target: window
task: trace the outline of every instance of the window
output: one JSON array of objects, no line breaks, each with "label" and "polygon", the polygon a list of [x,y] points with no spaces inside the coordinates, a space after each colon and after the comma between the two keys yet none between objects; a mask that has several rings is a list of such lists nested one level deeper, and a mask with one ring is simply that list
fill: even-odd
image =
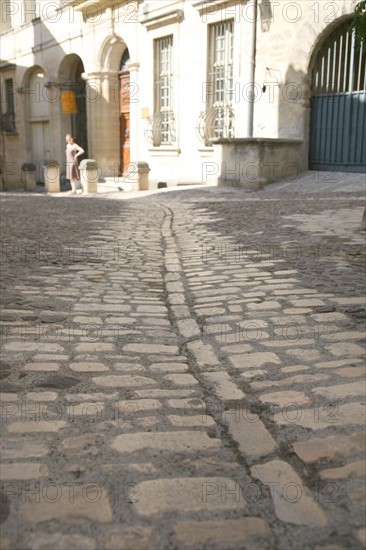
[{"label": "window", "polygon": [[154,73],[155,77],[154,92],[153,143],[153,145],[171,145],[175,140],[175,120],[173,110],[173,73],[172,62],[173,40],[173,36],[168,36],[154,41]]},{"label": "window", "polygon": [[205,115],[205,141],[213,138],[228,137],[234,137],[234,119],[232,105],[234,94],[233,63],[233,21],[227,21],[209,25],[208,48],[208,62],[206,96],[206,103],[207,107]]},{"label": "window", "polygon": [[14,96],[13,79],[5,79],[5,98],[6,112],[2,116],[2,131],[10,133],[16,131],[15,122]]}]

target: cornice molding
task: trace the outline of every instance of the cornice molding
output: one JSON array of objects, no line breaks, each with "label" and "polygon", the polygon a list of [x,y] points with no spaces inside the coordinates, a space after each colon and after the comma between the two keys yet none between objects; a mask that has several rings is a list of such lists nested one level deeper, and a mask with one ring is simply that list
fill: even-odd
[{"label": "cornice molding", "polygon": [[149,17],[141,18],[140,23],[145,26],[149,30],[150,30],[164,26],[174,23],[178,23],[182,21],[184,17],[184,13],[183,10],[178,9]]}]

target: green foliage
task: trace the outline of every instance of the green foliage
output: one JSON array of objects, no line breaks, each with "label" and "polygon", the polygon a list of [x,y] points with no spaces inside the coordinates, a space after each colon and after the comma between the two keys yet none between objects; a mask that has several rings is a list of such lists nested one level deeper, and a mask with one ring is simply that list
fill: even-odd
[{"label": "green foliage", "polygon": [[355,30],[356,41],[359,45],[363,41],[366,45],[366,0],[361,0],[355,7],[354,19],[352,21],[350,28]]}]

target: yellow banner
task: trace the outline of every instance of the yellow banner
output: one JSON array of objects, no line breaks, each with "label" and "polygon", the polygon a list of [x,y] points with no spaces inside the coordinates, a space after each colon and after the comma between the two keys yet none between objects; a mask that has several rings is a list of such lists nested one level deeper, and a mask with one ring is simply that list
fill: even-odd
[{"label": "yellow banner", "polygon": [[61,91],[61,96],[62,112],[65,114],[75,114],[77,113],[77,109],[75,92],[71,90],[66,90],[68,91]]}]

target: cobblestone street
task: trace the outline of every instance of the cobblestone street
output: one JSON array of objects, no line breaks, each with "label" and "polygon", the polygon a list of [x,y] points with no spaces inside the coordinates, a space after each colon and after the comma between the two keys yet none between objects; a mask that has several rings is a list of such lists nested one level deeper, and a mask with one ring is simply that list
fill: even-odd
[{"label": "cobblestone street", "polygon": [[69,196],[16,193],[2,193],[2,385],[1,550],[209,550],[343,550],[361,550],[365,544],[365,386],[364,377],[365,263],[364,232],[359,231],[364,205],[364,175],[313,173],[296,182],[277,183],[253,193],[231,188],[202,187],[147,194],[107,193],[96,196]]}]

